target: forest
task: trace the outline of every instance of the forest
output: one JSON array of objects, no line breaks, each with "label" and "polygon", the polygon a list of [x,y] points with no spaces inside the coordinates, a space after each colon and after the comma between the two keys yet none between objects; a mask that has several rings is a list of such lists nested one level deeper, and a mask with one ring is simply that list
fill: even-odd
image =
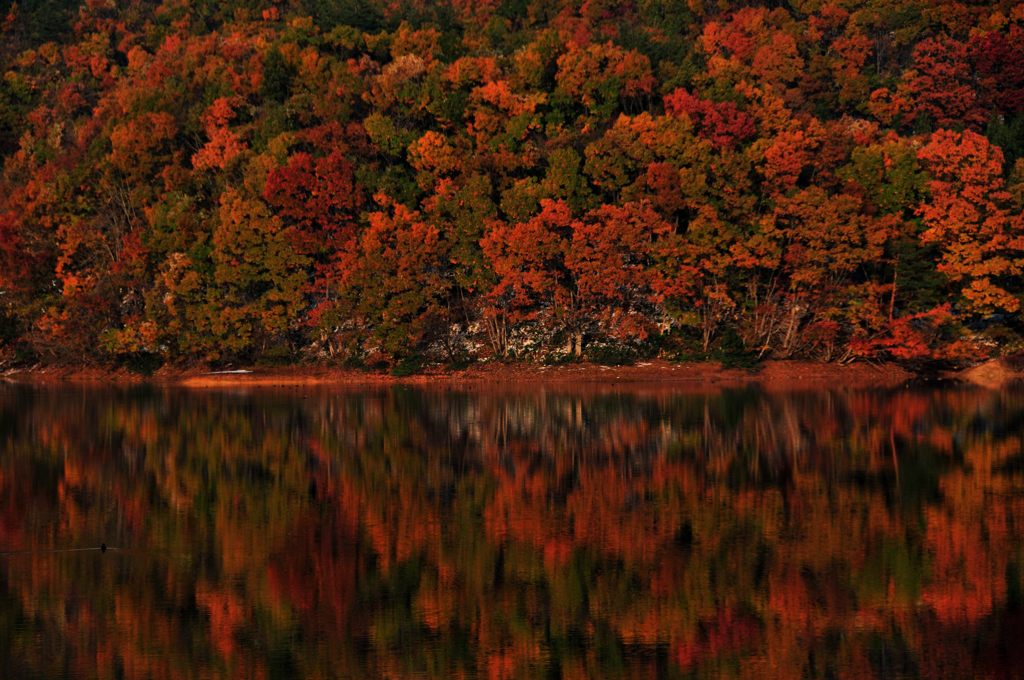
[{"label": "forest", "polygon": [[88,0],[83,3],[29,0],[0,6],[0,366],[44,364],[113,366],[325,364],[399,369],[489,361],[620,363],[657,355],[669,359],[958,362],[1019,352],[1024,345],[1024,2],[1009,0],[495,0]]}]

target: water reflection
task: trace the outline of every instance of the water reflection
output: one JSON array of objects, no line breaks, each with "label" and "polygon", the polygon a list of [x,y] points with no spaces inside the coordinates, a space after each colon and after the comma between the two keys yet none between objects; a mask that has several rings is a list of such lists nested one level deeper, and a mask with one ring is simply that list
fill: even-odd
[{"label": "water reflection", "polygon": [[[1004,677],[1024,669],[1020,522],[1024,521],[1023,391],[988,392],[967,388],[767,394],[755,388],[702,394],[644,391],[433,392],[410,389],[236,394],[163,391],[37,390],[11,387],[0,390],[0,638],[0,668],[13,677],[416,677],[561,678],[750,677]],[[118,550],[58,552],[105,543]]]}]

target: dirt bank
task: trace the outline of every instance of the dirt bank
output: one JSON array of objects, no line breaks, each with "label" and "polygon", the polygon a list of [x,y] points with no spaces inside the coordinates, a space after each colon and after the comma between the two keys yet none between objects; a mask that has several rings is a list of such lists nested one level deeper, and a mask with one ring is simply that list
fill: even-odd
[{"label": "dirt bank", "polygon": [[1024,379],[1024,372],[1005,361],[998,359],[994,359],[960,371],[948,373],[945,377],[965,381],[985,388],[994,389],[1004,386],[1011,382]]},{"label": "dirt bank", "polygon": [[896,386],[914,378],[913,374],[894,364],[873,365],[863,364],[842,365],[793,361],[768,361],[753,371],[724,367],[716,363],[689,363],[677,364],[656,360],[631,366],[613,367],[585,364],[548,366],[485,364],[458,371],[431,369],[417,375],[398,377],[382,372],[347,370],[326,367],[304,366],[214,372],[198,368],[186,369],[162,369],[151,376],[144,376],[121,370],[107,370],[92,368],[42,368],[4,373],[3,378],[9,382],[37,384],[153,384],[193,388],[248,387],[291,387],[345,385],[364,386],[401,384],[443,386],[548,384],[553,385],[643,383],[653,384],[724,385],[759,384],[768,389],[790,389],[832,387],[873,387]]}]

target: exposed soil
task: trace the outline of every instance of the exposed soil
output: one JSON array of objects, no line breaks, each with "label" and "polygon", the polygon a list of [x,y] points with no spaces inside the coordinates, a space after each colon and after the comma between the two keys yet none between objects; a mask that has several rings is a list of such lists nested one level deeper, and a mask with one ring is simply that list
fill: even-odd
[{"label": "exposed soil", "polygon": [[630,366],[612,367],[589,364],[571,364],[555,366],[516,365],[492,363],[455,371],[433,369],[411,376],[396,377],[387,373],[308,366],[277,368],[257,368],[247,372],[219,372],[200,369],[161,369],[150,377],[124,371],[89,368],[41,368],[3,373],[2,377],[10,382],[41,384],[54,383],[97,384],[152,384],[198,388],[248,387],[290,387],[342,385],[363,386],[400,384],[441,386],[502,385],[585,385],[592,386],[630,383],[671,386],[719,386],[756,384],[771,390],[831,387],[895,387],[914,378],[914,374],[895,364],[874,365],[861,363],[846,365],[793,361],[768,361],[753,371],[723,367],[715,362],[674,364],[659,359]]},{"label": "exposed soil", "polygon": [[1010,382],[1024,378],[1024,371],[1013,367],[1006,362],[998,359],[993,359],[972,367],[951,374],[947,376],[965,381],[983,387],[991,389],[1002,387]]}]

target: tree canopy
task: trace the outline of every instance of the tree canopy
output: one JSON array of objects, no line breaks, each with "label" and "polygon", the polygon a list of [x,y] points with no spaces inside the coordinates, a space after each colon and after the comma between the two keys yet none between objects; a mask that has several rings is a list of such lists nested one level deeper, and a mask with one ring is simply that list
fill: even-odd
[{"label": "tree canopy", "polygon": [[0,28],[0,361],[116,363],[144,358],[173,363],[313,360],[392,365],[408,360],[541,359],[615,352],[625,355],[798,357],[813,359],[953,359],[1014,351],[1021,345],[1024,246],[1024,4],[1010,0],[987,2],[820,0],[781,3],[552,0],[364,2],[156,0],[88,0],[82,4],[27,2],[7,5]]}]

